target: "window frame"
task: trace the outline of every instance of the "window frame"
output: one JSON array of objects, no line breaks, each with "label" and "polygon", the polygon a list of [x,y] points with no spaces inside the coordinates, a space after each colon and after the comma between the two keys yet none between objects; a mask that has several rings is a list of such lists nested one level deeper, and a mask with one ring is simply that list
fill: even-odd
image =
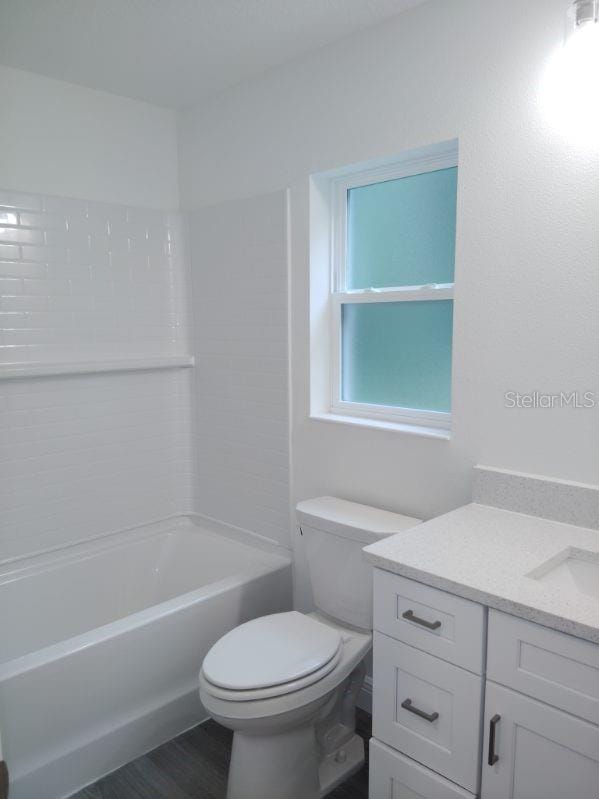
[{"label": "window frame", "polygon": [[342,306],[348,304],[367,303],[454,300],[454,283],[385,287],[373,289],[347,290],[347,216],[349,191],[355,188],[451,168],[458,168],[458,150],[457,146],[438,154],[410,158],[389,165],[347,173],[331,180],[331,274],[330,278],[331,360],[330,368],[331,382],[330,410],[332,414],[383,422],[449,431],[451,427],[451,412],[428,411],[402,407],[350,402],[342,399]]}]

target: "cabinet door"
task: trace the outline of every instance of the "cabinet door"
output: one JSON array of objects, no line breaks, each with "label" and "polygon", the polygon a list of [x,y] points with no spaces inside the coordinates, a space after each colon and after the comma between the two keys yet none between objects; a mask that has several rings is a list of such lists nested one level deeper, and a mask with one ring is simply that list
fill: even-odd
[{"label": "cabinet door", "polygon": [[487,679],[544,702],[595,724],[599,726],[599,645],[496,611],[491,609],[489,616]]},{"label": "cabinet door", "polygon": [[485,717],[485,733],[483,757],[482,799],[599,799],[599,728],[579,719],[491,682],[487,682]]}]

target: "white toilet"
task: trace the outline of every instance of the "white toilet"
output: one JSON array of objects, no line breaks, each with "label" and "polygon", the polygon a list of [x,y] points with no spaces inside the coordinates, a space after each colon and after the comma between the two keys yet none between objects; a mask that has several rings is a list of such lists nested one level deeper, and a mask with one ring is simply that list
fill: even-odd
[{"label": "white toilet", "polygon": [[362,547],[386,536],[413,527],[420,520],[329,497],[299,502],[297,512],[317,612],[305,614],[294,611],[259,618],[238,626],[220,639],[205,657],[200,675],[200,696],[206,710],[221,724],[235,731],[226,799],[319,799],[360,768],[364,761],[364,743],[355,733],[355,703],[364,678],[364,657],[370,651],[372,639],[372,589],[371,568],[362,557]]}]

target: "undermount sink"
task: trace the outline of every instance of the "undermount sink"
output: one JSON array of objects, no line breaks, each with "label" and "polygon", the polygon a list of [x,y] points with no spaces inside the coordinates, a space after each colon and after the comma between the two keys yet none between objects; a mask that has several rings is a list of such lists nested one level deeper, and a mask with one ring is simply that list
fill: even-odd
[{"label": "undermount sink", "polygon": [[599,553],[575,548],[568,548],[546,562],[531,572],[528,576],[540,582],[546,587],[564,591],[576,592],[599,600]]}]

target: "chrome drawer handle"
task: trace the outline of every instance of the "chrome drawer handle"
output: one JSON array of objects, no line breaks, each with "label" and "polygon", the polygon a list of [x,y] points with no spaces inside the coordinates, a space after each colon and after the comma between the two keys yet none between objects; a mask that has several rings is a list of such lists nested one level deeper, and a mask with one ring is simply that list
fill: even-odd
[{"label": "chrome drawer handle", "polygon": [[439,629],[442,625],[442,621],[429,622],[425,620],[414,615],[413,610],[408,610],[402,614],[403,618],[431,630],[435,630]]},{"label": "chrome drawer handle", "polygon": [[408,698],[401,703],[401,707],[410,712],[431,723],[435,721],[439,718],[439,712],[434,712],[429,714],[413,705],[412,700]]},{"label": "chrome drawer handle", "polygon": [[488,765],[491,766],[495,765],[499,761],[499,756],[495,752],[495,747],[496,731],[497,725],[501,719],[501,715],[495,714],[490,721],[489,739],[488,760]]}]

